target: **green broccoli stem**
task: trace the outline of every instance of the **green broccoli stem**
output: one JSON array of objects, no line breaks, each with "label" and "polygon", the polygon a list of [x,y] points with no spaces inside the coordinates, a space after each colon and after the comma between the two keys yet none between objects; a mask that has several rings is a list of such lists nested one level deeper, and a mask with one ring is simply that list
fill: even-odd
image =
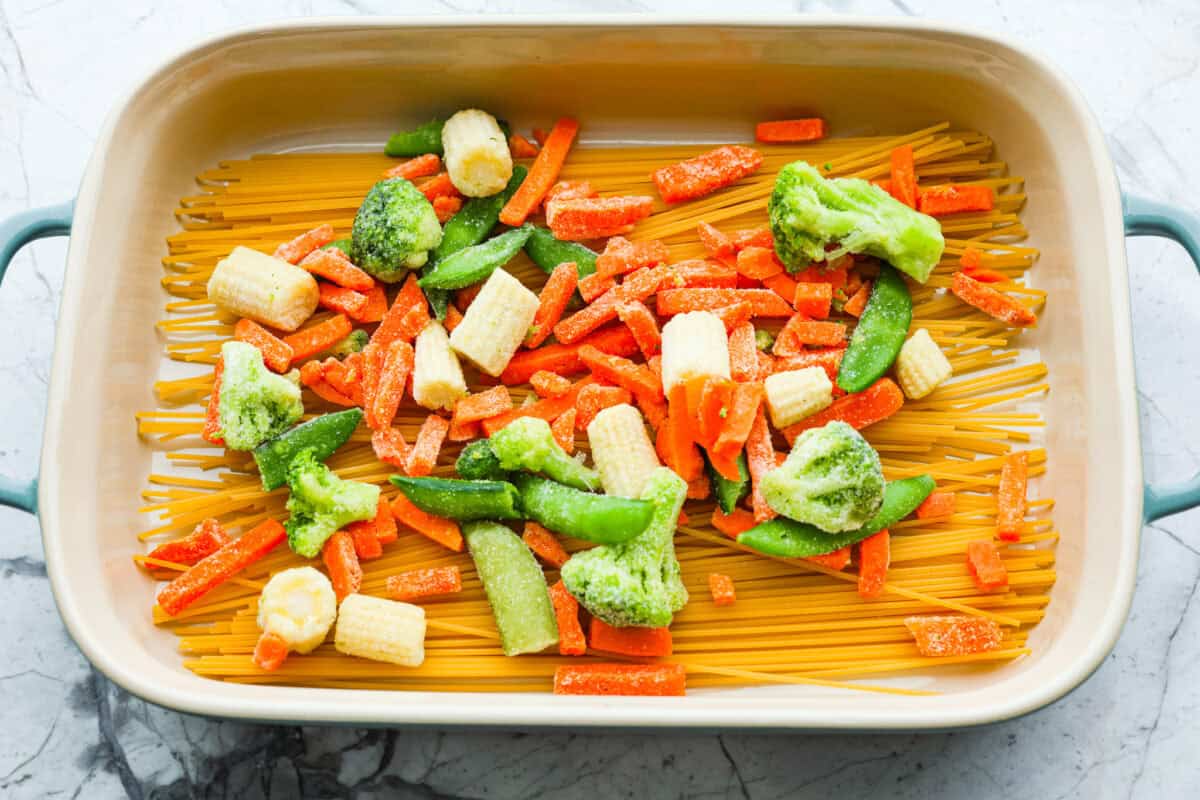
[{"label": "green broccoli stem", "polygon": [[480,439],[470,443],[464,447],[456,461],[455,468],[460,478],[471,480],[486,480],[507,481],[509,477],[509,472],[503,468],[490,443],[487,439]]},{"label": "green broccoli stem", "polygon": [[561,263],[572,262],[576,264],[578,275],[581,279],[595,273],[598,254],[585,246],[575,242],[560,241],[546,228],[535,227],[525,246],[526,253],[541,270],[549,274]]},{"label": "green broccoli stem", "polygon": [[885,487],[883,503],[878,512],[861,529],[837,534],[829,534],[814,526],[780,517],[759,524],[737,536],[737,543],[767,555],[788,558],[805,558],[825,554],[856,543],[898,522],[915,511],[935,488],[935,482],[930,475],[921,475],[891,482]]},{"label": "green broccoli stem", "polygon": [[560,483],[582,490],[595,491],[601,487],[599,472],[587,467],[566,453],[554,438],[549,423],[542,419],[534,417],[524,417],[516,420],[495,433],[489,440],[493,451],[503,469],[510,471],[523,470],[543,474]]},{"label": "green broccoli stem", "polygon": [[322,461],[334,453],[353,434],[364,414],[360,408],[351,408],[342,411],[321,415],[266,441],[253,450],[253,455],[259,469],[264,491],[270,491],[286,484],[288,467],[300,451],[311,448],[316,458]]},{"label": "green broccoli stem", "polygon": [[459,251],[437,263],[420,279],[419,283],[423,289],[460,289],[487,279],[495,270],[505,265],[521,250],[531,233],[532,226],[523,226],[503,233],[483,243]]},{"label": "green broccoli stem", "polygon": [[511,484],[503,481],[477,480],[462,480],[426,477],[421,478],[393,475],[389,479],[419,509],[437,516],[458,520],[501,519],[521,519],[518,490]]},{"label": "green broccoli stem", "polygon": [[463,526],[463,533],[495,618],[503,652],[507,656],[540,652],[558,643],[558,632],[556,620],[543,573],[532,553],[515,533],[496,522],[474,522]]},{"label": "green broccoli stem", "polygon": [[892,266],[882,262],[879,274],[874,282],[868,302],[854,331],[849,345],[842,358],[837,376],[837,386],[849,393],[861,392],[870,386],[890,368],[905,341],[912,319],[912,300],[906,282]]},{"label": "green broccoli stem", "polygon": [[638,536],[646,530],[654,511],[653,505],[647,501],[584,492],[547,479],[525,474],[513,475],[513,482],[520,493],[521,503],[527,517],[558,533],[602,544],[616,544]]},{"label": "green broccoli stem", "polygon": [[412,157],[430,153],[443,154],[442,135],[442,130],[445,120],[435,119],[409,131],[398,132],[390,137],[385,145],[384,154],[391,157]]}]

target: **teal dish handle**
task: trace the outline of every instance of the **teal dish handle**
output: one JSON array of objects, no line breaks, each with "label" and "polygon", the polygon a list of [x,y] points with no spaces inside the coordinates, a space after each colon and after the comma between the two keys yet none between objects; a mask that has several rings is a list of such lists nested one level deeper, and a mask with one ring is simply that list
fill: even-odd
[{"label": "teal dish handle", "polygon": [[[1126,193],[1123,197],[1124,227],[1127,236],[1151,236],[1167,238],[1179,243],[1187,252],[1200,271],[1200,218],[1193,214],[1165,204]],[[1144,519],[1150,522],[1200,505],[1200,472],[1182,483],[1164,486],[1144,485]]]},{"label": "teal dish handle", "polygon": [[[2,282],[12,258],[21,247],[38,239],[69,234],[74,210],[74,200],[60,204],[22,212],[0,223],[0,284]],[[0,504],[33,513],[37,512],[37,477],[22,480],[0,475]]]}]

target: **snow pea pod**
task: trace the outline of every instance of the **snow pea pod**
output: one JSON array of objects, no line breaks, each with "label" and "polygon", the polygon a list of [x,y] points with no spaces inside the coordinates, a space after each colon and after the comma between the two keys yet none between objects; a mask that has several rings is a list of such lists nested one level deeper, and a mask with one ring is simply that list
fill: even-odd
[{"label": "snow pea pod", "polygon": [[894,267],[883,262],[878,277],[875,281],[868,301],[841,362],[837,378],[837,385],[848,393],[855,393],[865,390],[884,374],[895,360],[905,340],[912,318],[912,299],[904,279]]},{"label": "snow pea pod", "polygon": [[512,478],[520,493],[521,501],[527,517],[558,533],[602,544],[613,544],[629,540],[643,533],[652,520],[654,505],[648,501],[589,493],[546,479],[521,473]]},{"label": "snow pea pod", "polygon": [[421,288],[457,289],[472,285],[486,279],[498,268],[506,264],[521,250],[531,233],[532,226],[523,226],[503,233],[483,243],[461,250],[436,264],[418,281]]},{"label": "snow pea pod", "polygon": [[537,227],[525,245],[526,254],[542,270],[549,275],[560,263],[571,262],[576,263],[579,279],[595,273],[598,254],[585,246],[575,242],[559,241],[548,229]]},{"label": "snow pea pod", "polygon": [[520,499],[516,489],[512,484],[503,481],[485,480],[462,480],[438,478],[416,478],[394,475],[388,479],[418,508],[430,514],[457,520],[500,519],[521,519]]},{"label": "snow pea pod", "polygon": [[432,153],[443,154],[442,135],[442,129],[445,121],[440,119],[434,119],[412,130],[397,133],[389,137],[384,149],[385,155],[392,157],[411,157]]},{"label": "snow pea pod", "polygon": [[811,525],[781,517],[759,524],[736,537],[738,543],[767,555],[789,558],[804,558],[825,554],[856,543],[898,522],[913,512],[935,488],[935,481],[928,475],[922,475],[889,482],[885,488],[883,503],[878,512],[860,529],[832,535]]},{"label": "snow pea pod", "polygon": [[262,443],[252,451],[259,469],[264,491],[270,491],[285,485],[288,468],[297,454],[306,449],[313,449],[316,460],[323,461],[331,455],[350,438],[363,416],[362,409],[351,408],[343,411],[325,414],[312,419]]},{"label": "snow pea pod", "polygon": [[532,553],[516,534],[496,522],[474,522],[463,526],[463,533],[495,618],[503,652],[508,656],[539,652],[557,643],[558,639],[557,625],[543,573]]}]

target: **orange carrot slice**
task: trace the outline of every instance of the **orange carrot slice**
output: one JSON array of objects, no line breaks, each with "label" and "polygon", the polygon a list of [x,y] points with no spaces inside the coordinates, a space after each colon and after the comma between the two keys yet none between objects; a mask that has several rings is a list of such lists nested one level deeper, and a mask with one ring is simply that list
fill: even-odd
[{"label": "orange carrot slice", "polygon": [[543,345],[537,349],[518,352],[511,360],[500,377],[503,383],[511,386],[529,382],[535,372],[545,371],[564,376],[586,371],[586,367],[578,356],[579,348],[589,345],[604,353],[621,356],[630,356],[638,351],[637,340],[626,325],[616,325],[599,331],[572,344],[559,344]]},{"label": "orange carrot slice", "polygon": [[400,406],[408,380],[413,371],[415,354],[412,346],[407,341],[397,340],[390,343],[387,348],[373,403],[373,427],[386,428],[390,426]]},{"label": "orange carrot slice", "polygon": [[372,448],[377,458],[381,461],[402,470],[406,470],[410,453],[410,449],[401,432],[397,429],[389,427],[374,430],[371,439]]},{"label": "orange carrot slice", "polygon": [[738,145],[727,145],[673,165],[655,170],[651,176],[663,200],[669,204],[704,196],[733,183],[753,173],[761,167],[763,160],[762,154],[751,148]]},{"label": "orange carrot slice", "polygon": [[520,226],[537,207],[556,180],[579,128],[579,122],[570,118],[560,118],[555,124],[542,146],[522,184],[506,204],[500,214],[500,222],[513,227]]},{"label": "orange carrot slice", "polygon": [[449,422],[436,414],[431,414],[426,418],[410,451],[405,471],[409,476],[418,477],[429,475],[435,466],[443,444],[449,429]]},{"label": "orange carrot slice", "polygon": [[955,511],[956,502],[954,493],[945,491],[933,491],[917,508],[915,514],[918,519],[925,519],[945,517],[952,515]]},{"label": "orange carrot slice", "polygon": [[791,316],[794,312],[789,303],[770,290],[764,289],[725,289],[697,288],[695,289],[669,289],[659,292],[656,298],[657,311],[660,315],[667,316],[693,311],[712,310],[743,302],[750,303],[752,316],[775,317]]},{"label": "orange carrot slice", "polygon": [[711,525],[720,532],[732,539],[736,539],[739,534],[755,526],[757,522],[752,514],[744,509],[736,508],[727,515],[718,507],[713,510]]},{"label": "orange carrot slice", "polygon": [[431,202],[438,221],[444,224],[462,209],[463,201],[462,197],[450,196],[438,196]]},{"label": "orange carrot slice", "polygon": [[985,617],[961,615],[950,615],[942,616],[931,615],[907,617],[903,622],[913,638],[921,656],[939,657],[967,655],[995,650],[1000,646],[1003,636],[999,624],[993,620]]},{"label": "orange carrot slice", "polygon": [[575,427],[577,415],[576,409],[572,407],[554,419],[550,426],[552,435],[556,442],[568,454],[574,453],[575,447]]},{"label": "orange carrot slice", "polygon": [[804,353],[806,346],[836,346],[846,343],[846,325],[837,322],[809,320],[803,313],[796,313],[777,335],[772,351],[777,356],[794,356]]},{"label": "orange carrot slice", "polygon": [[830,569],[841,571],[849,564],[851,557],[851,548],[846,546],[832,552],[809,557],[805,560],[807,560]]},{"label": "orange carrot slice", "polygon": [[556,324],[560,321],[568,303],[579,284],[577,266],[574,262],[565,262],[555,267],[539,295],[539,305],[533,321],[531,329],[525,340],[525,345],[529,348],[537,348],[548,338]]},{"label": "orange carrot slice", "polygon": [[455,552],[462,552],[465,544],[458,524],[452,520],[432,515],[420,510],[402,494],[397,494],[391,501],[391,510],[396,521]]},{"label": "orange carrot slice", "polygon": [[448,334],[453,332],[453,331],[463,319],[463,314],[452,304],[447,306],[446,315],[443,324]]},{"label": "orange carrot slice", "polygon": [[583,629],[579,619],[579,603],[567,590],[561,580],[550,586],[549,593],[555,615],[559,633],[559,654],[571,656],[585,654],[587,647]]},{"label": "orange carrot slice", "polygon": [[890,156],[890,192],[895,199],[911,208],[917,208],[917,185],[912,145],[908,144],[892,149]]},{"label": "orange carrot slice", "polygon": [[767,504],[761,486],[762,478],[769,472],[777,467],[777,455],[774,448],[764,409],[760,405],[745,444],[748,470],[751,477],[751,505],[756,523],[773,519],[777,515]]},{"label": "orange carrot slice", "polygon": [[978,588],[983,592],[987,592],[1006,587],[1008,583],[1008,573],[996,547],[991,540],[977,540],[968,543],[966,555],[968,568]]},{"label": "orange carrot slice", "polygon": [[304,359],[328,349],[349,335],[353,329],[352,323],[345,315],[339,314],[316,325],[311,326],[284,337],[283,341],[291,347],[293,352],[293,361]]},{"label": "orange carrot slice", "polygon": [[846,347],[835,347],[818,350],[808,350],[776,360],[774,364],[774,372],[780,372],[797,370],[812,366],[818,366],[825,370],[831,381],[835,381],[840,367],[840,363],[845,351]]},{"label": "orange carrot slice", "polygon": [[1006,541],[1020,541],[1023,520],[1027,510],[1028,452],[1022,451],[1006,455],[1000,475],[997,498],[997,528],[999,539]]},{"label": "orange carrot slice", "polygon": [[383,178],[403,178],[410,181],[420,177],[425,177],[437,174],[442,168],[441,158],[437,154],[429,153],[410,159],[390,168],[383,173]]},{"label": "orange carrot slice", "polygon": [[351,536],[357,558],[361,561],[369,560],[380,557],[382,553],[382,545],[376,533],[374,521],[360,521],[349,524],[344,530]]},{"label": "orange carrot slice", "polygon": [[347,596],[359,592],[362,583],[363,572],[356,553],[353,537],[344,530],[339,530],[329,537],[322,549],[322,560],[325,565],[337,599],[339,603]]},{"label": "orange carrot slice", "polygon": [[653,628],[645,627],[613,627],[597,618],[592,618],[589,634],[589,646],[593,649],[616,654],[640,657],[656,657],[672,655],[672,638],[668,627]]},{"label": "orange carrot slice", "polygon": [[441,172],[416,187],[432,203],[442,197],[460,197],[460,193],[454,185],[447,172]]},{"label": "orange carrot slice", "polygon": [[596,197],[597,193],[591,183],[585,180],[564,180],[556,183],[547,191],[543,200],[543,204],[556,199],[571,199]]},{"label": "orange carrot slice", "polygon": [[148,555],[149,558],[181,564],[192,565],[215,552],[230,542],[231,538],[215,518],[208,518],[199,523],[191,534],[176,540],[157,545]]},{"label": "orange carrot slice", "polygon": [[772,276],[762,281],[764,287],[772,291],[786,302],[790,304],[795,296],[798,282],[785,274],[781,273]]},{"label": "orange carrot slice", "polygon": [[812,319],[826,319],[829,315],[833,297],[833,288],[831,284],[822,282],[815,283],[798,283],[793,302],[794,307],[799,313]]},{"label": "orange carrot slice", "polygon": [[640,365],[619,356],[607,354],[590,345],[584,345],[579,350],[579,357],[598,379],[628,390],[631,394],[656,400],[663,399],[663,389],[660,378],[654,375],[648,367]]},{"label": "orange carrot slice", "polygon": [[487,419],[504,413],[512,409],[514,405],[506,385],[498,385],[487,390],[461,398],[455,405],[453,416],[456,423],[461,424]]},{"label": "orange carrot slice", "polygon": [[755,137],[757,141],[768,143],[789,143],[813,141],[826,137],[826,125],[824,120],[820,118],[798,118],[800,119],[780,120],[757,123],[755,131]]},{"label": "orange carrot slice", "polygon": [[289,370],[294,354],[291,346],[251,319],[240,319],[234,328],[234,339],[253,345],[262,353],[264,364],[273,371],[279,373],[284,373]]},{"label": "orange carrot slice", "polygon": [[951,291],[966,303],[1011,326],[1022,327],[1033,325],[1037,320],[1036,314],[1014,298],[966,275],[962,271],[954,273]]},{"label": "orange carrot slice", "polygon": [[628,327],[644,357],[649,358],[657,353],[661,345],[661,334],[654,314],[641,301],[621,302],[617,307],[618,318]]},{"label": "orange carrot slice", "polygon": [[376,284],[371,275],[357,267],[346,258],[334,251],[317,249],[299,262],[299,266],[312,274],[317,275],[345,288],[363,292],[371,290]]},{"label": "orange carrot slice", "polygon": [[278,633],[263,632],[258,639],[254,649],[252,659],[255,665],[265,671],[274,671],[281,667],[288,655],[289,649],[287,642]]},{"label": "orange carrot slice", "polygon": [[390,576],[386,579],[385,588],[390,598],[397,601],[408,602],[421,598],[462,592],[461,572],[458,566],[439,567],[410,570]]},{"label": "orange carrot slice", "polygon": [[990,187],[978,185],[946,185],[922,190],[917,201],[917,207],[922,213],[937,217],[956,213],[993,210],[994,202],[994,194]]},{"label": "orange carrot slice", "polygon": [[736,601],[736,593],[733,579],[728,575],[717,573],[709,573],[708,578],[708,583],[714,606],[724,606],[733,605]]},{"label": "orange carrot slice", "polygon": [[591,303],[618,285],[616,281],[612,276],[601,275],[598,271],[578,281],[579,294],[586,303]]},{"label": "orange carrot slice", "polygon": [[866,280],[843,305],[843,310],[848,314],[855,317],[860,317],[865,310],[868,301],[872,290],[872,283]]},{"label": "orange carrot slice", "polygon": [[686,689],[686,668],[681,664],[593,664],[566,665],[557,667],[554,676],[554,693],[560,695],[643,696],[684,696]]},{"label": "orange carrot slice", "polygon": [[215,552],[201,560],[170,582],[158,595],[157,602],[167,615],[174,616],[214,588],[243,570],[266,555],[286,538],[286,530],[277,520],[268,519]]},{"label": "orange carrot slice", "polygon": [[688,288],[733,289],[738,287],[739,276],[736,269],[716,262],[700,259],[694,259],[676,263],[671,265],[671,278],[668,284],[670,288],[680,289]]},{"label": "orange carrot slice", "polygon": [[533,553],[554,568],[561,568],[570,557],[554,533],[534,521],[525,521],[522,539]]},{"label": "orange carrot slice", "polygon": [[418,320],[407,320],[406,318],[416,307],[426,308],[426,299],[417,282],[418,278],[415,272],[409,274],[394,301],[382,318],[379,326],[371,337],[371,341],[380,345],[386,345],[397,339],[412,339],[421,328],[412,333],[411,328]]},{"label": "orange carrot slice", "polygon": [[886,582],[888,568],[890,564],[890,533],[885,529],[864,539],[859,546],[860,557],[858,587],[859,596],[867,598],[875,598],[883,593]]},{"label": "orange carrot slice", "polygon": [[284,260],[290,263],[295,264],[315,250],[334,240],[336,234],[332,225],[323,224],[300,235],[288,242],[279,245],[273,253],[274,257]]},{"label": "orange carrot slice", "polygon": [[370,291],[366,292],[367,302],[358,313],[346,313],[350,318],[358,322],[367,323],[378,322],[382,320],[388,309],[386,293],[382,283],[376,283]]},{"label": "orange carrot slice", "polygon": [[608,240],[604,250],[596,260],[596,274],[603,276],[616,277],[642,268],[655,266],[666,262],[670,252],[665,243],[655,240],[634,243],[620,236],[614,236]]},{"label": "orange carrot slice", "polygon": [[736,268],[739,273],[749,278],[757,280],[762,280],[777,274],[784,272],[784,266],[778,259],[772,249],[755,246],[743,248],[736,256]]},{"label": "orange carrot slice", "polygon": [[747,322],[734,328],[729,334],[728,345],[732,379],[741,382],[754,380],[757,376],[758,370],[758,352],[755,336],[755,330],[753,325]]},{"label": "orange carrot slice", "polygon": [[617,197],[558,199],[547,202],[546,213],[547,224],[558,240],[580,241],[618,235],[629,232],[635,224],[649,216],[653,211],[653,199],[647,196],[621,196]]},{"label": "orange carrot slice", "polygon": [[823,426],[832,420],[840,420],[859,430],[889,417],[902,407],[904,400],[903,394],[897,385],[890,378],[881,378],[861,393],[849,394],[837,399],[827,408],[783,430],[785,436],[790,444],[805,430]]},{"label": "orange carrot slice", "polygon": [[[719,435],[715,441],[713,449],[714,453],[729,459],[735,459],[744,446],[749,436],[763,398],[763,385],[755,383],[736,383],[730,402],[729,408]],[[723,473],[728,478],[736,480],[738,473],[735,466],[732,474]]]},{"label": "orange carrot slice", "polygon": [[220,430],[219,413],[219,397],[223,373],[223,358],[218,354],[214,367],[214,374],[212,388],[207,402],[204,422],[201,435],[204,440],[214,445],[223,446],[225,441],[219,434]]},{"label": "orange carrot slice", "polygon": [[322,307],[344,314],[352,319],[358,319],[364,311],[368,303],[368,295],[349,289],[325,282],[319,282],[319,302]]},{"label": "orange carrot slice", "polygon": [[656,447],[661,460],[686,481],[690,482],[699,478],[703,471],[703,462],[693,439],[687,397],[687,386],[681,383],[671,389],[668,401],[668,415],[665,423],[658,429]]},{"label": "orange carrot slice", "polygon": [[713,257],[720,258],[734,255],[735,251],[733,240],[727,235],[709,223],[701,221],[697,227],[697,235],[708,254]]},{"label": "orange carrot slice", "polygon": [[572,387],[569,379],[552,372],[541,369],[530,377],[530,384],[539,397],[558,397],[566,393]]}]

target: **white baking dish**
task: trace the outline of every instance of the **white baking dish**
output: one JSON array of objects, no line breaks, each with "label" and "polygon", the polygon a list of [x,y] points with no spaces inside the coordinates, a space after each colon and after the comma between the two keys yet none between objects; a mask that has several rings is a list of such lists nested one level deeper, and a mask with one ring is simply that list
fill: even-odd
[{"label": "white baking dish", "polygon": [[[1071,690],[1097,666],[1115,643],[1133,591],[1143,499],[1123,236],[1122,201],[1101,133],[1076,90],[1040,58],[989,36],[922,22],[797,18],[725,22],[610,18],[596,19],[359,19],[298,22],[246,30],[203,42],[151,73],[113,113],[96,146],[75,205],[37,496],[49,574],[66,627],[89,659],[119,685],[154,702],[189,712],[264,720],[376,724],[834,729],[941,728],[1000,720],[1037,709]],[[152,385],[162,363],[153,323],[162,312],[159,265],[177,197],[194,191],[193,176],[219,159],[295,147],[380,143],[391,130],[452,108],[474,106],[497,109],[523,128],[569,112],[583,119],[587,140],[738,140],[752,121],[805,110],[823,114],[841,134],[900,132],[943,119],[988,132],[1030,191],[1025,220],[1044,256],[1031,275],[1052,294],[1041,324],[1023,343],[1039,348],[1050,367],[1053,389],[1045,403],[1049,468],[1041,491],[1058,497],[1059,577],[1046,618],[1030,637],[1034,655],[1000,668],[931,674],[908,683],[943,691],[935,697],[890,696],[799,687],[697,691],[682,699],[371,692],[236,685],[198,678],[181,666],[175,637],[150,624],[152,583],[136,578],[130,563],[143,522],[135,511],[152,451],[133,434],[134,410],[153,407]],[[66,230],[70,207],[26,214],[1,231],[0,269],[23,240]],[[1195,247],[1196,222],[1131,200],[1132,232],[1175,236]],[[1152,516],[1197,504],[1200,485],[1147,494]],[[0,500],[33,510],[33,490],[8,480],[0,485]]]}]

